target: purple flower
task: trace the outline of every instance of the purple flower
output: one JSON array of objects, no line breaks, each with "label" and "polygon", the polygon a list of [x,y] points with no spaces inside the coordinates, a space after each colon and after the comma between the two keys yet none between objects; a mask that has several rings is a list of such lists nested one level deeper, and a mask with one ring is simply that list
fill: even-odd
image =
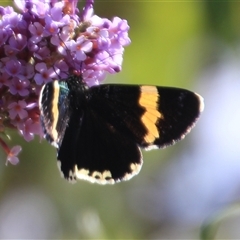
[{"label": "purple flower", "polygon": [[21,135],[23,135],[23,136],[26,141],[30,141],[33,140],[34,136],[34,134],[40,134],[39,129],[40,129],[40,125],[33,121],[34,120],[30,118],[29,117],[26,121],[18,123],[18,125],[17,125]]},{"label": "purple flower", "polygon": [[9,92],[13,95],[19,94],[19,95],[23,97],[29,95],[29,92],[28,87],[30,83],[28,80],[21,80],[18,78],[14,77],[14,79],[13,77],[10,85],[9,83]]},{"label": "purple flower", "polygon": [[[68,81],[68,76],[79,72],[88,86],[98,85],[103,81],[107,73],[113,74],[121,71],[121,67],[123,58],[124,47],[131,43],[128,34],[129,27],[126,20],[116,17],[111,20],[94,15],[93,4],[94,0],[87,0],[83,9],[79,10],[77,6],[78,1],[74,0],[62,1],[53,0],[49,1],[23,0],[14,0],[15,4],[19,11],[15,11],[12,7],[1,7],[0,32],[0,69],[1,119],[6,119],[0,122],[1,125],[0,132],[4,132],[6,128],[16,128],[26,141],[32,140],[36,134],[42,138],[43,134],[39,119],[38,98],[42,85],[56,79]],[[7,154],[7,162],[14,164],[18,162],[17,154],[21,151],[19,147],[10,149],[2,138],[0,138],[0,144]]]},{"label": "purple flower", "polygon": [[9,162],[14,165],[16,165],[19,161],[18,157],[17,157],[19,153],[20,153],[22,149],[21,146],[17,146],[19,145],[15,146],[9,151],[9,152],[7,156],[7,160],[6,164]]},{"label": "purple flower", "polygon": [[73,57],[77,60],[81,62],[85,60],[86,60],[87,56],[87,52],[88,54],[92,49],[93,43],[91,41],[87,40],[86,40],[84,36],[80,36],[76,41],[72,40],[68,42],[66,46],[68,50],[70,50],[74,55]]},{"label": "purple flower", "polygon": [[36,43],[40,42],[41,41],[43,36],[44,28],[39,22],[36,22],[29,25],[29,28],[28,28],[32,35],[31,39],[30,37],[31,42]]},{"label": "purple flower", "polygon": [[21,34],[17,34],[15,35],[10,37],[9,40],[9,47],[10,45],[12,49],[17,51],[21,51],[26,47],[27,41],[27,37]]},{"label": "purple flower", "polygon": [[17,102],[13,102],[8,105],[9,111],[9,116],[11,119],[15,119],[17,116],[21,119],[25,119],[28,115],[27,111],[25,110],[26,106],[26,102],[24,100],[20,100]]},{"label": "purple flower", "polygon": [[46,64],[42,62],[43,63],[39,63],[35,65],[35,69],[40,72],[35,74],[35,80],[36,84],[41,85],[45,83],[49,82],[53,80],[53,77],[56,77],[56,74],[53,68],[52,67],[48,69]]},{"label": "purple flower", "polygon": [[7,165],[9,161],[11,164],[16,165],[19,161],[18,157],[17,157],[19,153],[20,153],[22,149],[21,146],[15,146],[10,149],[6,143],[0,138],[0,144],[2,148],[5,152],[7,154],[7,158],[6,165]]},{"label": "purple flower", "polygon": [[21,64],[18,60],[12,59],[7,61],[6,61],[5,65],[5,69],[6,73],[7,73],[11,76],[14,77],[18,75],[20,73],[21,69]]}]

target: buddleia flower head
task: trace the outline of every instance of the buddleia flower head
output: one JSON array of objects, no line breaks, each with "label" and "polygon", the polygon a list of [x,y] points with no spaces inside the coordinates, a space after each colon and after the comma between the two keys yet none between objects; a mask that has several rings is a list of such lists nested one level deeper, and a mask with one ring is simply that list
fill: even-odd
[{"label": "buddleia flower head", "polygon": [[95,15],[93,10],[94,0],[87,0],[83,9],[79,10],[77,6],[78,1],[74,0],[68,0],[59,1],[53,0],[49,1],[39,0],[14,0],[16,8],[10,7],[0,7],[0,84],[0,92],[1,96],[0,103],[0,144],[7,155],[7,160],[15,165],[18,161],[18,154],[21,150],[20,145],[10,148],[6,142],[7,129],[16,129],[23,137],[27,141],[32,141],[35,135],[42,137],[43,133],[39,119],[38,99],[41,88],[44,84],[54,80],[66,79],[70,75],[79,73],[88,86],[98,85],[103,81],[107,73],[113,74],[121,71],[121,67],[123,58],[124,47],[131,43],[128,34],[129,27],[126,20],[115,17],[111,20]]}]

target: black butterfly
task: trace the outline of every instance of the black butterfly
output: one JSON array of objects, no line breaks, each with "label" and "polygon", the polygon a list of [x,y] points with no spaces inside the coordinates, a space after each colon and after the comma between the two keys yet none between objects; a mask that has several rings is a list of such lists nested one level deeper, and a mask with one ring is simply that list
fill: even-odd
[{"label": "black butterfly", "polygon": [[58,149],[58,161],[60,170],[62,174],[67,180],[74,181],[78,178],[101,184],[113,184],[121,181],[130,179],[140,171],[143,162],[140,148],[148,150],[155,148],[162,148],[173,144],[184,137],[192,128],[204,106],[202,97],[197,94],[190,91],[178,88],[163,87],[143,85],[131,85],[109,84],[91,87],[89,88],[79,76],[73,75],[62,81],[55,81],[45,84],[42,89],[40,95],[39,103],[41,123],[47,140]]}]

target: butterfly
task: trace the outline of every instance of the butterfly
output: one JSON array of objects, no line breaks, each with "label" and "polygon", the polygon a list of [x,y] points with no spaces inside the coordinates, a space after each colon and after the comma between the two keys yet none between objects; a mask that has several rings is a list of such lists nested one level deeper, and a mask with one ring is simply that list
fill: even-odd
[{"label": "butterfly", "polygon": [[57,148],[57,153],[58,165],[63,177],[71,182],[81,179],[100,184],[112,184],[130,179],[137,174],[138,174],[142,166],[143,160],[141,149],[150,150],[156,148],[163,148],[172,144],[184,138],[194,125],[204,107],[203,98],[199,95],[188,90],[177,88],[146,85],[102,84],[98,86],[88,87],[84,82],[81,76],[77,75],[72,75],[61,81],[55,80],[44,85],[42,88],[39,99],[40,118],[45,137],[51,144]]}]

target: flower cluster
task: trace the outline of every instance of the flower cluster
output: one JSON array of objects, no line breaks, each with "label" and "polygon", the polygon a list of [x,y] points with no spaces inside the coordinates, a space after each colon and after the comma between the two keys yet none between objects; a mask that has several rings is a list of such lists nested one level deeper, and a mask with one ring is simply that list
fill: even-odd
[{"label": "flower cluster", "polygon": [[121,70],[122,58],[124,47],[130,43],[128,35],[129,28],[127,21],[116,17],[111,21],[105,18],[101,18],[93,14],[93,0],[87,0],[82,11],[77,8],[78,0],[64,0],[60,1],[52,0],[48,1],[42,0],[14,0],[19,12],[10,7],[0,7],[0,13],[1,17],[0,24],[0,92],[1,96],[0,105],[0,144],[7,154],[7,160],[14,164],[18,162],[17,154],[21,151],[21,146],[15,146],[11,150],[3,139],[8,128],[17,129],[26,141],[31,141],[35,135],[43,136],[39,120],[38,98],[42,85],[55,79],[63,79],[79,71],[88,86],[99,84],[105,77],[106,72],[112,73],[116,73]]}]

